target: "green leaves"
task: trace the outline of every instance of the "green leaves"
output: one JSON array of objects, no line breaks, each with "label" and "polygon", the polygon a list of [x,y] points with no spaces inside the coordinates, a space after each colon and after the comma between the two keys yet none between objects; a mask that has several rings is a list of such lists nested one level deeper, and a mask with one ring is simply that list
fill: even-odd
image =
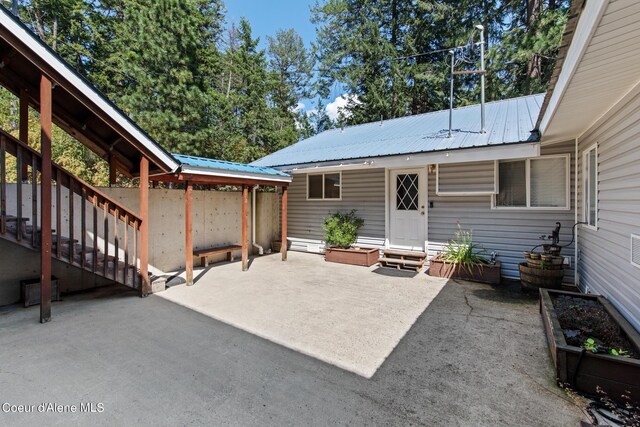
[{"label": "green leaves", "polygon": [[356,210],[352,210],[347,213],[337,212],[325,218],[322,226],[325,233],[324,241],[327,247],[348,248],[352,246],[357,240],[358,231],[364,224],[364,220],[356,216]]},{"label": "green leaves", "polygon": [[482,255],[487,252],[482,246],[474,243],[473,240],[472,233],[469,231],[462,230],[458,224],[458,229],[455,234],[455,239],[451,240],[441,255],[442,259],[458,264],[469,271],[471,271],[472,266],[488,264],[489,262],[487,258]]}]

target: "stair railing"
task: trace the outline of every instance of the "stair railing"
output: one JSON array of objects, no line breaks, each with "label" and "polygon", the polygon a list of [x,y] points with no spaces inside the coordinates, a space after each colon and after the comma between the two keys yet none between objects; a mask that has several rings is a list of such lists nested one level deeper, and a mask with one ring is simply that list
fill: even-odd
[{"label": "stair railing", "polygon": [[[54,230],[53,257],[133,288],[141,288],[139,269],[139,235],[142,219],[136,214],[55,163],[52,166],[53,192],[55,196],[52,207]],[[40,248],[39,214],[39,174],[42,162],[40,154],[8,133],[0,129],[0,235],[10,235],[18,243],[35,248]],[[16,181],[14,200],[9,189],[13,184],[7,181],[7,167],[12,157],[15,162]],[[25,202],[31,206],[30,212],[25,212]],[[25,198],[25,187],[30,189],[30,194]],[[31,171],[30,177],[26,175],[25,171]]]}]

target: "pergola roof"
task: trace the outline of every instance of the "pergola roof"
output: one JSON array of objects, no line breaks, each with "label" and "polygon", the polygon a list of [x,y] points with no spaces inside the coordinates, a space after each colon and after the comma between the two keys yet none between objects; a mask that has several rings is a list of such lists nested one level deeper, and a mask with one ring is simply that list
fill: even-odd
[{"label": "pergola roof", "polygon": [[120,171],[129,176],[139,173],[139,160],[143,155],[150,160],[151,172],[172,172],[178,167],[178,163],[170,154],[85,78],[40,39],[26,26],[5,8],[0,6],[0,84],[18,96],[26,94],[30,105],[39,111],[39,87],[41,75],[47,75],[54,83],[53,98],[53,122],[105,160],[112,160]]}]

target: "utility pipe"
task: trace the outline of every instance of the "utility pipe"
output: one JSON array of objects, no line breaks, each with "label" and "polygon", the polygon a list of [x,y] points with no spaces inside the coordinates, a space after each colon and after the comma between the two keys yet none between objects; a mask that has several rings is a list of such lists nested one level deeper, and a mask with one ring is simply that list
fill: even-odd
[{"label": "utility pipe", "polygon": [[485,75],[486,71],[485,66],[485,50],[484,27],[481,25],[477,25],[476,27],[480,32],[481,71],[481,132],[486,134],[485,115]]},{"label": "utility pipe", "polygon": [[448,51],[451,55],[451,65],[450,88],[450,92],[449,115],[449,125],[448,138],[452,138],[452,123],[453,107],[454,85],[454,79],[455,55],[455,51],[453,50]]},{"label": "utility pipe", "polygon": [[256,219],[257,215],[256,192],[258,185],[254,185],[252,188],[252,246],[258,249],[259,256],[264,254],[264,248],[260,245],[256,243]]}]

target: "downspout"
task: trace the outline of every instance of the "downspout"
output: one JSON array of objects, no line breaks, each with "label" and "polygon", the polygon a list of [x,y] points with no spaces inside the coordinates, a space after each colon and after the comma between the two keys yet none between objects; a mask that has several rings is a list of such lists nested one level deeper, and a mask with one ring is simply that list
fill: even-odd
[{"label": "downspout", "polygon": [[264,254],[264,248],[256,243],[256,217],[257,217],[256,213],[257,209],[256,198],[256,190],[259,185],[254,185],[252,188],[252,246],[258,249],[259,256]]},{"label": "downspout", "polygon": [[[574,224],[577,224],[579,220],[578,215],[578,189],[580,185],[578,178],[579,160],[578,137],[576,137],[575,140],[574,179]],[[574,254],[574,285],[578,286],[578,250],[579,234],[580,226],[576,226],[575,229]]]}]

